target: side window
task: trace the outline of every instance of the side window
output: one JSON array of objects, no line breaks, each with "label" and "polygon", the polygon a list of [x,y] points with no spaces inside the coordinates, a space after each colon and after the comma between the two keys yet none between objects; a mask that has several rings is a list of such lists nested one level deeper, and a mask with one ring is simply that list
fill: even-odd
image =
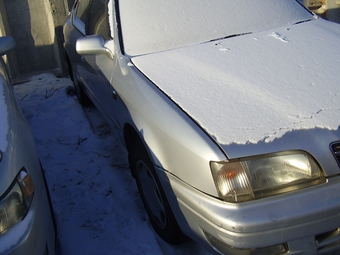
[{"label": "side window", "polygon": [[110,33],[108,17],[108,0],[95,0],[97,1],[93,1],[90,9],[88,25],[87,34],[90,35],[102,35],[105,40],[109,40],[110,38]]},{"label": "side window", "polygon": [[78,2],[76,4],[76,10],[75,15],[73,19],[73,22],[75,26],[78,30],[84,34],[85,34],[85,26],[88,14],[88,11],[91,0],[78,0]]},{"label": "side window", "polygon": [[76,17],[81,20],[85,25],[86,23],[87,13],[89,6],[89,4],[90,0],[83,0],[78,2],[78,5],[76,13]]}]

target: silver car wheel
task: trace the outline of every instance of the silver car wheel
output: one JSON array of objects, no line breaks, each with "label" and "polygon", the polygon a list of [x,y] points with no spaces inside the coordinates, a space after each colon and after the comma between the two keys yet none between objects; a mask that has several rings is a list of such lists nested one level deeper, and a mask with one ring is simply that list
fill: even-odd
[{"label": "silver car wheel", "polygon": [[[144,146],[140,142],[136,142],[129,152],[129,162],[133,176],[135,177],[137,186],[146,211],[150,220],[151,225],[155,231],[162,239],[170,244],[180,244],[188,240],[187,236],[182,232],[173,213],[162,186],[153,163],[150,159]],[[165,174],[160,171],[159,174]]]},{"label": "silver car wheel", "polygon": [[153,217],[159,228],[164,229],[166,226],[166,212],[162,197],[161,196],[160,190],[153,174],[149,168],[143,160],[139,160],[136,165],[137,174],[140,180],[141,188],[150,209],[153,215]]}]

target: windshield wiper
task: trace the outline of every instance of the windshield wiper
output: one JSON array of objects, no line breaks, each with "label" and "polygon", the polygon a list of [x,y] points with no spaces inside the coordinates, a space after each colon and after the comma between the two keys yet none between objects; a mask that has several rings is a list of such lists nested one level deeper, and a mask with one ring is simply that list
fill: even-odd
[{"label": "windshield wiper", "polygon": [[245,35],[251,34],[253,32],[246,32],[248,33],[243,33],[230,35],[223,37],[215,39],[210,40],[209,42],[210,42],[226,39],[240,36]]},{"label": "windshield wiper", "polygon": [[294,25],[295,25],[307,22],[314,20],[315,19],[306,19],[308,20],[304,20],[294,23]]}]

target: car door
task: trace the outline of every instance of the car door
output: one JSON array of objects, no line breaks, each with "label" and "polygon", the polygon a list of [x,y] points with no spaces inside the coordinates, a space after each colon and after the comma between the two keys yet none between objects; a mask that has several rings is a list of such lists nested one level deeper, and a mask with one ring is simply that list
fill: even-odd
[{"label": "car door", "polygon": [[[68,19],[68,25],[64,27],[64,34],[67,34],[67,39],[65,43],[65,48],[68,53],[72,63],[72,69],[78,72],[79,66],[80,68],[82,64],[81,57],[76,51],[74,47],[78,38],[84,37],[86,34],[85,29],[85,25],[87,21],[89,5],[92,0],[77,0],[74,4],[72,11]],[[75,75],[72,72],[71,75]]]},{"label": "car door", "polygon": [[[116,64],[116,60],[105,54],[101,54],[99,55],[85,55],[81,57],[84,62],[83,66],[86,72],[81,74],[83,82],[86,82],[86,87],[90,90],[88,93],[95,105],[101,110],[102,114],[106,115],[113,124],[117,125],[116,117],[114,107],[114,97],[112,87],[110,82],[114,68]],[[93,1],[90,6],[86,29],[86,33],[88,36],[95,35],[101,35],[107,44],[113,43],[109,27],[108,14],[108,0],[99,0],[97,1]]]}]

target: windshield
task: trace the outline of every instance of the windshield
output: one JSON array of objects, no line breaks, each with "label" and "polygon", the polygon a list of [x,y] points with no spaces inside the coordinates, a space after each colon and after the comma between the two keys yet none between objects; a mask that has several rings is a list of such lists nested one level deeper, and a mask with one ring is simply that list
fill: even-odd
[{"label": "windshield", "polygon": [[123,45],[125,54],[132,56],[140,55],[182,47],[188,46],[230,36],[247,33],[266,30],[293,24],[314,18],[313,16],[298,3],[293,0],[183,0],[121,0],[119,3],[119,13]]}]

